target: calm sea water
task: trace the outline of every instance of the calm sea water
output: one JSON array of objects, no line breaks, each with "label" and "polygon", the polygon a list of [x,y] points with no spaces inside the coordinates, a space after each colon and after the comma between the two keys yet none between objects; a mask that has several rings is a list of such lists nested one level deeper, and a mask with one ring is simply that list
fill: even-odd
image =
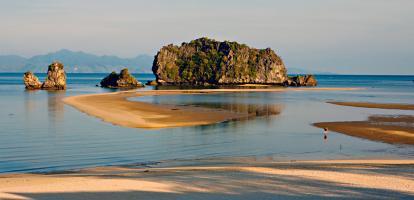
[{"label": "calm sea water", "polygon": [[[94,87],[107,74],[68,74],[68,90],[63,92],[40,91],[25,91],[22,82],[22,73],[0,73],[0,173],[19,172],[39,172],[76,169],[97,166],[115,165],[156,162],[165,160],[245,156],[271,157],[276,160],[358,158],[381,158],[385,157],[414,158],[414,147],[403,145],[392,145],[356,138],[333,132],[329,134],[328,140],[324,142],[321,130],[310,125],[314,122],[324,121],[363,120],[369,115],[378,114],[405,114],[414,115],[412,111],[387,110],[344,107],[323,103],[328,100],[414,103],[414,76],[363,76],[323,75],[317,76],[321,87],[360,87],[366,89],[357,91],[325,91],[261,93],[239,93],[196,95],[185,95],[146,97],[130,99],[156,103],[201,106],[237,110],[235,111],[258,113],[258,117],[242,121],[234,121],[205,126],[151,130],[127,128],[116,126],[86,115],[73,108],[62,103],[61,99],[68,96],[116,91]],[[134,74],[142,82],[155,78],[150,74]],[[46,74],[39,74],[41,81]],[[154,88],[146,86],[145,90]]]}]

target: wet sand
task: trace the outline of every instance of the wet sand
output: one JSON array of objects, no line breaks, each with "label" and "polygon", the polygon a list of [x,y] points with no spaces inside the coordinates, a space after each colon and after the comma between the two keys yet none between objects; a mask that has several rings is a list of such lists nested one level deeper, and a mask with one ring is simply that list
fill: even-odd
[{"label": "wet sand", "polygon": [[[313,125],[320,128],[327,128],[330,130],[356,137],[393,144],[405,144],[414,145],[414,116],[406,115],[401,116],[399,115],[379,115],[377,116],[371,116],[365,121],[354,121],[332,122],[324,122],[314,123]],[[373,103],[362,102],[326,102],[337,105],[368,108],[387,109],[410,110],[414,110],[414,105],[410,104]]]},{"label": "wet sand", "polygon": [[369,117],[366,121],[356,121],[334,122],[326,122],[314,123],[313,125],[320,128],[327,128],[332,131],[338,132],[352,136],[358,137],[375,141],[378,141],[393,144],[407,144],[414,145],[414,116],[409,116],[405,115],[401,116],[392,116],[386,115],[384,116],[373,116]]},{"label": "wet sand", "polygon": [[249,117],[248,115],[242,113],[238,113],[220,109],[203,108],[199,107],[183,106],[161,105],[135,101],[129,101],[128,98],[149,95],[162,95],[199,94],[218,93],[231,92],[275,92],[298,91],[313,91],[346,90],[356,90],[356,88],[271,88],[267,89],[214,89],[192,90],[157,90],[120,92],[112,93],[85,95],[68,97],[63,100],[66,104],[70,105],[89,115],[102,119],[104,121],[117,125],[134,128],[163,128],[202,125],[212,124],[230,120],[241,119]]},{"label": "wet sand", "polygon": [[356,107],[370,108],[385,109],[389,109],[408,110],[414,110],[414,104],[402,104],[384,103],[379,103],[361,102],[326,102],[328,103],[338,105]]},{"label": "wet sand", "polygon": [[180,166],[124,167],[101,167],[72,172],[48,174],[22,174],[0,175],[0,199],[63,199],[90,199],[94,200],[119,199],[274,199],[305,199],[360,198],[365,199],[404,198],[412,198],[414,194],[414,160],[365,160],[297,161],[283,162],[242,160],[238,161],[222,160],[199,161]]}]

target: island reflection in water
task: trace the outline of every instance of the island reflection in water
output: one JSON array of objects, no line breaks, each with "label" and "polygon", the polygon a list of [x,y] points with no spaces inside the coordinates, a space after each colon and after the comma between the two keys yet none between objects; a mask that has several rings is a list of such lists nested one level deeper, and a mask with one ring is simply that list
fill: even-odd
[{"label": "island reflection in water", "polygon": [[[229,111],[241,114],[243,117],[237,119],[232,121],[245,121],[253,119],[259,117],[263,117],[270,121],[270,116],[274,116],[279,115],[282,113],[284,107],[282,104],[270,103],[272,102],[259,101],[255,103],[251,102],[241,102],[233,96],[215,96],[218,94],[197,94],[193,95],[169,95],[157,96],[159,95],[134,98],[130,100],[143,101],[157,104],[166,105],[172,105],[176,106],[208,108],[208,109],[221,110]],[[185,101],[183,102],[183,98]]]},{"label": "island reflection in water", "polygon": [[225,110],[237,113],[247,116],[243,119],[251,119],[257,117],[268,117],[274,115],[278,115],[282,112],[283,106],[280,104],[250,104],[238,103],[225,102],[221,103],[198,103],[187,105],[184,106],[188,106],[201,107],[208,108]]},{"label": "island reflection in water", "polygon": [[[64,119],[64,104],[62,99],[66,97],[66,91],[54,91],[26,90],[24,97],[25,111],[26,119],[29,121],[43,116],[39,116],[40,110],[46,106],[47,108],[47,116],[49,124],[49,127],[55,127],[57,123],[63,123]],[[42,94],[46,93],[47,98],[46,102],[39,100],[39,95],[43,95]]]},{"label": "island reflection in water", "polygon": [[[193,106],[207,108],[226,110],[244,115],[242,118],[240,118],[220,123],[190,127],[196,130],[201,130],[205,131],[209,129],[214,129],[219,127],[228,131],[233,132],[237,132],[237,128],[245,124],[254,119],[259,118],[265,122],[265,124],[270,124],[273,118],[274,117],[281,114],[283,110],[284,106],[281,104],[254,104],[232,103],[206,103],[202,104],[198,103],[199,104],[187,105],[188,106]],[[234,122],[237,121],[237,123],[228,123],[230,122]]]},{"label": "island reflection in water", "polygon": [[40,91],[37,90],[25,90],[24,93],[24,102],[26,118],[29,117],[30,113],[34,112],[35,111],[37,106],[36,103],[36,93]]},{"label": "island reflection in water", "polygon": [[47,104],[48,102],[48,111],[49,121],[53,121],[55,123],[62,122],[64,119],[64,104],[62,100],[66,96],[66,92],[64,91],[47,91],[48,96],[47,100],[48,98]]}]

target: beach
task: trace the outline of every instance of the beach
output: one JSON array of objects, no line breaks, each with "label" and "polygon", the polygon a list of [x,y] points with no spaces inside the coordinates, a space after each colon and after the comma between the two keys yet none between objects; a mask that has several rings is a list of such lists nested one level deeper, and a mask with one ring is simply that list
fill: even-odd
[{"label": "beach", "polygon": [[87,114],[101,119],[106,122],[121,126],[133,128],[161,128],[191,126],[212,124],[226,121],[247,118],[249,115],[223,110],[196,107],[184,106],[164,105],[154,104],[136,101],[129,101],[128,98],[152,95],[199,95],[217,93],[263,92],[290,92],[313,91],[341,91],[360,90],[356,88],[270,88],[268,89],[212,89],[190,90],[161,90],[120,92],[99,94],[84,95],[68,97],[62,100],[67,104],[70,105]]},{"label": "beach", "polygon": [[292,199],[299,198],[304,199],[361,198],[365,199],[412,198],[414,194],[414,160],[326,160],[304,161],[274,161],[247,158],[243,159],[193,160],[182,162],[163,163],[153,166],[139,166],[101,167],[57,173],[43,174],[12,174],[0,176],[0,199],[14,200],[27,199],[97,199],[101,200],[110,199],[260,199],[271,198]]}]

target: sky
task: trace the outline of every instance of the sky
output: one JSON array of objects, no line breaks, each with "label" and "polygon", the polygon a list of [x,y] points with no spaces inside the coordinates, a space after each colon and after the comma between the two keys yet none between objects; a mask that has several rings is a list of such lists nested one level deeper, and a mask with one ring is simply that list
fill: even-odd
[{"label": "sky", "polygon": [[254,0],[210,0],[206,1],[196,0],[113,0],[0,0],[0,55],[9,55],[14,54],[27,57],[67,49],[103,55],[114,55],[122,57],[134,57],[140,54],[154,55],[163,46],[171,43],[178,44],[205,36],[214,39],[236,41],[257,48],[272,48],[281,56],[287,67],[347,74],[414,74],[414,0]]}]

